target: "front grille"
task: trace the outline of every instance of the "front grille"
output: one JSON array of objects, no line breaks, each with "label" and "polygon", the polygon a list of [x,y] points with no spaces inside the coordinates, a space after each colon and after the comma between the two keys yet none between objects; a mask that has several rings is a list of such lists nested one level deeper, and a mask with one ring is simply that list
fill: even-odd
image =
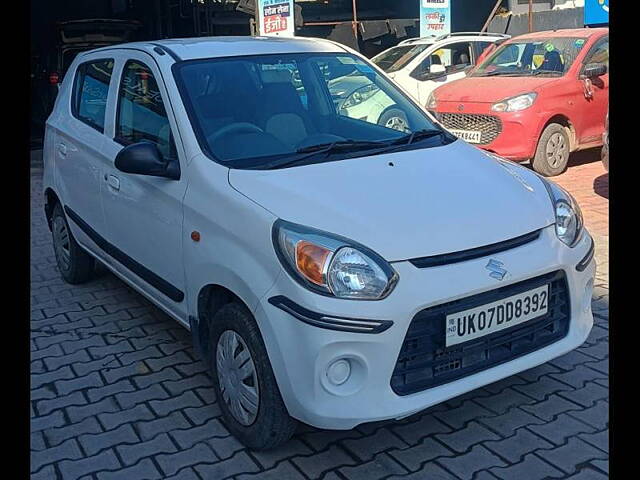
[{"label": "front grille", "polygon": [[[408,395],[455,380],[511,360],[544,347],[565,337],[568,333],[570,318],[569,292],[564,271],[558,271],[542,276],[422,310],[412,320],[400,352],[391,380],[392,390],[399,395]],[[549,306],[547,314],[542,317],[530,320],[522,324],[447,348],[445,342],[445,320],[447,315],[485,304],[539,287],[549,283]]]},{"label": "front grille", "polygon": [[437,118],[447,129],[460,130],[477,131],[481,131],[481,137],[480,144],[488,144],[495,140],[502,130],[502,124],[500,118],[490,115],[458,113],[438,113]]}]

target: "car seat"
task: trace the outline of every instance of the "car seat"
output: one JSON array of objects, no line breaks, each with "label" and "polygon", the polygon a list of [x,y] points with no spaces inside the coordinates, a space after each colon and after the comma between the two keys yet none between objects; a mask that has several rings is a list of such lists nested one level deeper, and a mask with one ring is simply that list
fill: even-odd
[{"label": "car seat", "polygon": [[557,50],[552,50],[545,53],[543,62],[538,69],[541,70],[563,72],[564,68],[560,54]]}]

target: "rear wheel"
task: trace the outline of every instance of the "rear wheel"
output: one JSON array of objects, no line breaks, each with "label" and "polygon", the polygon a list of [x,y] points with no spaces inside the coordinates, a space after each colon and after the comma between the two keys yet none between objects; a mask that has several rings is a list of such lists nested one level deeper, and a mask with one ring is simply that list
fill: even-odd
[{"label": "rear wheel", "polygon": [[90,280],[94,271],[95,260],[77,244],[70,230],[65,215],[59,202],[55,204],[52,214],[52,228],[53,244],[58,268],[64,280],[69,283],[74,284],[78,284]]},{"label": "rear wheel", "polygon": [[210,321],[210,340],[211,350],[209,359],[215,391],[223,414],[224,423],[233,435],[246,446],[254,450],[265,450],[274,448],[288,441],[295,431],[297,423],[288,413],[279,391],[260,332],[251,314],[244,306],[237,303],[225,304]]},{"label": "rear wheel", "polygon": [[532,166],[534,170],[544,176],[549,177],[558,175],[562,173],[566,170],[570,153],[570,143],[566,129],[561,125],[553,123],[545,128],[539,140],[535,155],[532,161]]}]

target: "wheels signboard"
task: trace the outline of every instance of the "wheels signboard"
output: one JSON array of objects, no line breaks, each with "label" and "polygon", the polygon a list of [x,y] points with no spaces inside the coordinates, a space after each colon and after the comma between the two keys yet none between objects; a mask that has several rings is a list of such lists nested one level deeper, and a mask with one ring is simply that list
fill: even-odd
[{"label": "wheels signboard", "polygon": [[451,32],[451,9],[450,0],[420,0],[420,37],[436,35],[437,36],[446,34]]},{"label": "wheels signboard", "polygon": [[258,13],[259,29],[260,35],[267,36],[285,36],[292,37],[295,35],[294,8],[294,0],[258,0]]}]

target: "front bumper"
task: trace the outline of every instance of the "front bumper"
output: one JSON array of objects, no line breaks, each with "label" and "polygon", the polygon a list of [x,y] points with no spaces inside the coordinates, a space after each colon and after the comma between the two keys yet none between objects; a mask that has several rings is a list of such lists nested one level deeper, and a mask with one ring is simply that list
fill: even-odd
[{"label": "front bumper", "polygon": [[[554,226],[542,230],[541,237],[530,243],[490,257],[503,262],[509,273],[501,283],[487,274],[487,257],[444,266],[419,269],[407,261],[392,263],[401,278],[395,289],[386,299],[379,301],[353,301],[330,298],[308,292],[283,273],[269,292],[260,302],[254,313],[260,326],[281,393],[290,415],[304,422],[320,428],[350,429],[362,423],[404,417],[482,386],[544,363],[577,347],[586,339],[593,325],[593,318],[590,309],[595,263],[592,259],[583,271],[576,271],[576,265],[587,255],[592,239],[586,233],[577,246],[569,249],[556,238]],[[409,326],[415,314],[427,308],[549,273],[557,270],[565,271],[569,294],[571,315],[568,334],[563,338],[545,347],[509,361],[432,388],[403,396],[394,393],[390,381]],[[271,304],[268,299],[280,294],[310,310],[328,315],[393,321],[393,326],[378,334],[342,332],[320,328],[304,323]],[[346,382],[337,386],[327,380],[327,367],[339,358],[348,358],[352,364],[351,375]]]},{"label": "front bumper", "polygon": [[[474,145],[482,149],[490,151],[510,160],[517,161],[525,161],[534,157],[538,139],[538,119],[530,109],[518,112],[503,112],[499,113],[490,111],[490,104],[483,104],[465,103],[464,114],[475,115],[483,115],[495,117],[499,119],[501,126],[500,132],[497,137],[488,143]],[[440,114],[446,113],[451,114],[460,114],[456,107],[458,103],[441,102],[435,113],[440,121]],[[445,127],[450,128],[447,124],[443,122]]]}]

